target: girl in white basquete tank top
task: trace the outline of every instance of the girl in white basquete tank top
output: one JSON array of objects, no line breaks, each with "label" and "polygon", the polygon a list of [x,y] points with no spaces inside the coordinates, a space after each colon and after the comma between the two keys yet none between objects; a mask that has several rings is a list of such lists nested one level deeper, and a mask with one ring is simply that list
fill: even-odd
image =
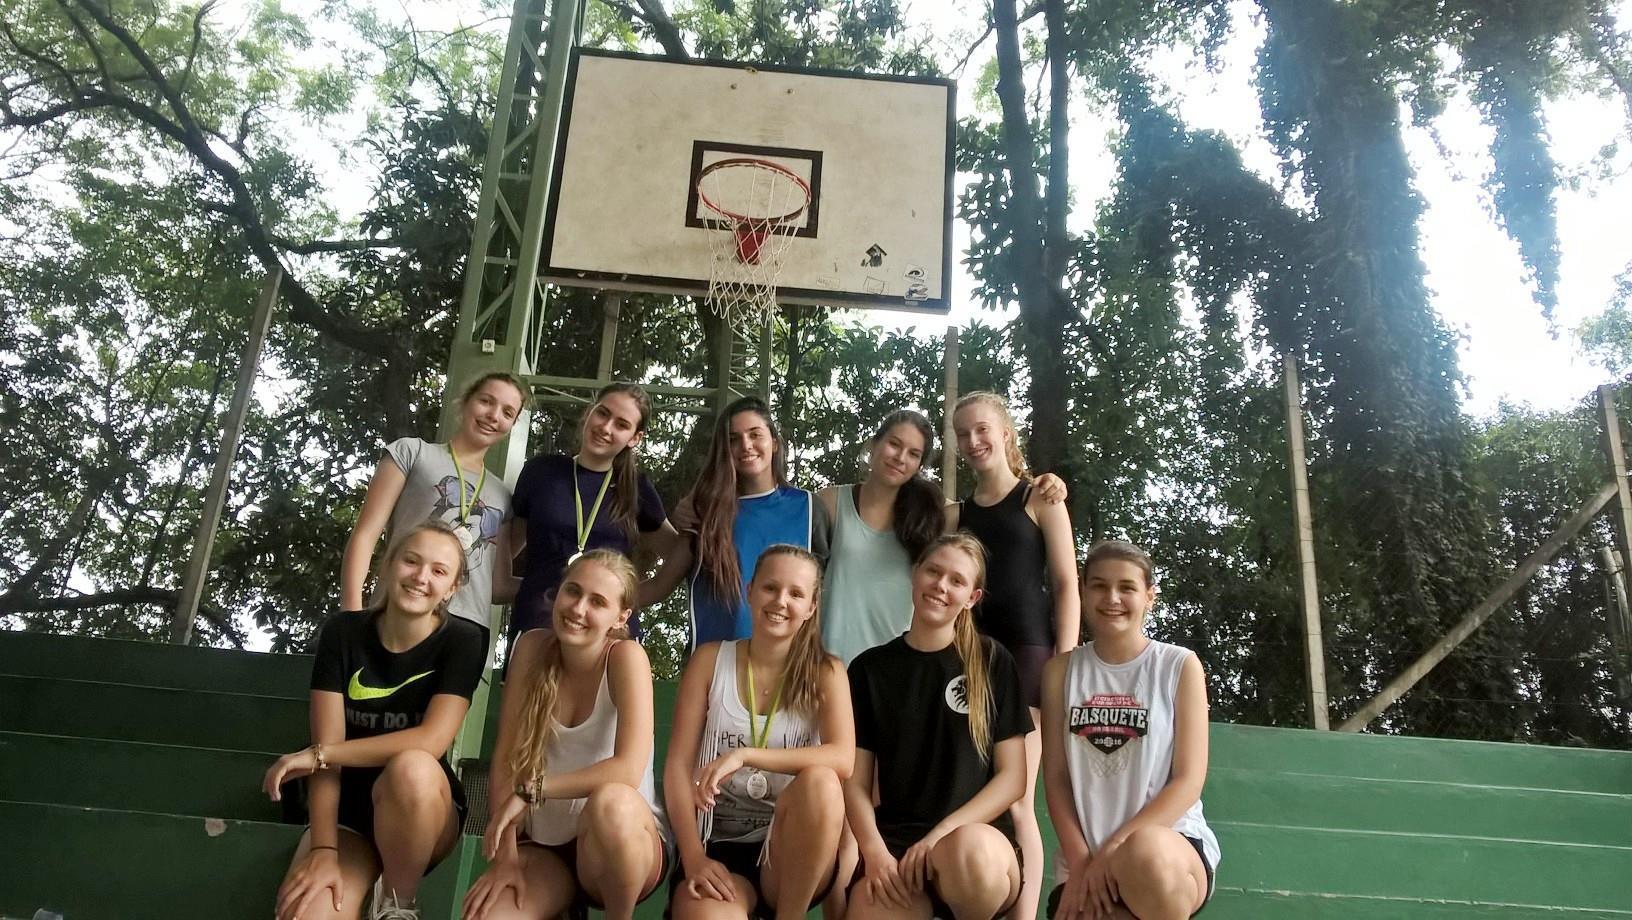
[{"label": "girl in white basquete tank top", "polygon": [[1191,917],[1207,902],[1220,856],[1218,842],[1204,819],[1200,796],[1207,768],[1207,708],[1205,678],[1199,660],[1191,651],[1145,637],[1142,626],[1156,594],[1151,562],[1142,549],[1120,541],[1103,541],[1090,549],[1083,569],[1082,602],[1093,641],[1049,662],[1043,676],[1043,773],[1049,811],[1060,845],[1055,874],[1064,881],[1049,898],[1049,916],[1069,920],[1102,914],[1121,906],[1139,918]]},{"label": "girl in white basquete tank top", "polygon": [[778,543],[759,555],[747,592],[752,625],[749,639],[706,644],[698,649],[682,675],[664,774],[665,797],[673,822],[682,872],[670,896],[674,920],[754,916],[804,914],[832,885],[844,815],[841,783],[855,765],[854,727],[849,688],[841,662],[821,649],[819,614],[821,573],[818,559],[802,548]]},{"label": "girl in white basquete tank top", "polygon": [[654,728],[652,678],[649,660],[638,643],[624,640],[636,588],[635,572],[627,559],[607,549],[587,551],[568,566],[552,607],[553,630],[528,630],[517,642],[506,688],[490,778],[490,816],[483,846],[491,865],[466,894],[465,919],[553,917],[585,901],[617,920],[632,918],[635,906],[659,887],[668,863],[669,836],[656,798],[652,770]]}]

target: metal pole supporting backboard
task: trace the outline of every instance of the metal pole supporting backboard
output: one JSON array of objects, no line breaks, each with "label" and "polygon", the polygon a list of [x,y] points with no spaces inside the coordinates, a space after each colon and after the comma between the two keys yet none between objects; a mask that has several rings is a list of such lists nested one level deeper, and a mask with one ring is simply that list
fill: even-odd
[{"label": "metal pole supporting backboard", "polygon": [[262,287],[251,322],[232,399],[224,419],[222,437],[210,483],[205,494],[200,518],[171,629],[171,641],[175,644],[188,644],[201,600],[233,462],[251,399],[259,362],[283,275],[279,267],[269,273]]},{"label": "metal pole supporting backboard", "polygon": [[959,342],[957,328],[949,325],[945,334],[944,358],[942,454],[942,466],[941,477],[944,496],[949,501],[955,499],[957,492],[957,462],[956,439],[953,419],[954,409],[959,395]]},{"label": "metal pole supporting backboard", "polygon": [[1312,516],[1307,475],[1301,400],[1301,389],[1295,356],[1289,353],[1283,356],[1283,373],[1291,479],[1301,586],[1301,622],[1304,645],[1311,726],[1317,730],[1329,730],[1329,709],[1324,662],[1323,635],[1314,549]]},{"label": "metal pole supporting backboard", "polygon": [[[1613,386],[1605,385],[1598,388],[1597,394],[1603,419],[1604,446],[1616,491],[1612,516],[1617,549],[1615,555],[1622,564],[1632,560],[1632,495],[1629,491],[1625,451],[1620,428]],[[1628,587],[1626,583],[1627,574],[1624,564],[1612,567],[1610,572],[1617,591],[1618,604],[1615,612],[1619,619],[1611,628],[1613,654],[1622,659],[1615,662],[1614,672],[1622,677],[1620,681],[1624,688],[1628,671],[1632,666],[1632,660],[1628,660],[1631,627],[1624,602]]]}]

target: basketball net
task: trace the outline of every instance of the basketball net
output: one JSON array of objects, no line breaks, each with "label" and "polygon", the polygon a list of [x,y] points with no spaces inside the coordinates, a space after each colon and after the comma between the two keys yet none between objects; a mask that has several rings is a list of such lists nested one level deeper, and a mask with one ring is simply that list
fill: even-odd
[{"label": "basketball net", "polygon": [[742,328],[762,327],[774,317],[777,305],[777,283],[783,271],[785,253],[798,228],[797,221],[809,205],[810,186],[796,174],[771,161],[748,158],[732,158],[713,163],[698,179],[699,203],[719,217],[710,236],[711,258],[708,300],[714,311],[729,323]]}]

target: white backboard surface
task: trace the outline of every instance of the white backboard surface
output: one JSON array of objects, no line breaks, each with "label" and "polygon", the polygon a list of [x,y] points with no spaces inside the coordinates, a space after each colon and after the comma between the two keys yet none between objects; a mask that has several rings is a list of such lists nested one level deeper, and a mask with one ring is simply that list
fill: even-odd
[{"label": "white backboard surface", "polygon": [[723,157],[749,156],[770,160],[793,171],[812,186],[811,208],[798,219],[783,257],[778,299],[790,303],[944,312],[949,308],[955,85],[947,80],[767,68],[724,62],[678,62],[644,56],[582,50],[574,52],[552,192],[548,201],[540,274],[553,282],[579,286],[690,294],[707,290],[713,253],[708,235],[728,232],[696,198],[698,170]]}]

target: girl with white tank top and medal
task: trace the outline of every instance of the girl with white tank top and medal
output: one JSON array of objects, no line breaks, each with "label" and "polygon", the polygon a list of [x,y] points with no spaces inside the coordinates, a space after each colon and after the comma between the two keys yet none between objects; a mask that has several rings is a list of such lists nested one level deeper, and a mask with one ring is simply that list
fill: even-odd
[{"label": "girl with white tank top and medal", "polygon": [[490,817],[483,847],[491,866],[470,888],[464,903],[465,919],[554,917],[574,907],[593,906],[616,920],[631,918],[636,905],[658,887],[669,861],[670,838],[655,793],[653,766],[654,718],[651,668],[645,651],[624,632],[636,588],[635,571],[626,558],[609,550],[589,550],[568,566],[553,605],[553,630],[531,629],[517,640],[490,775]]},{"label": "girl with white tank top and medal", "polygon": [[1142,549],[1121,541],[1102,541],[1089,550],[1083,567],[1082,600],[1093,641],[1047,663],[1043,676],[1043,774],[1049,812],[1060,842],[1055,877],[1065,880],[1049,897],[1048,917],[1068,919],[1116,915],[1120,909],[1139,917],[1187,917],[1199,912],[1211,895],[1220,855],[1218,841],[1205,820],[1200,798],[1208,765],[1206,675],[1193,652],[1145,637],[1142,627],[1156,593],[1151,559]]},{"label": "girl with white tank top and medal", "polygon": [[769,547],[758,558],[747,591],[752,620],[750,637],[703,645],[689,661],[681,681],[664,776],[665,797],[673,818],[680,863],[671,892],[671,909],[675,920],[803,914],[832,887],[844,812],[841,783],[854,766],[854,733],[848,684],[840,661],[822,650],[818,612],[821,578],[819,561],[803,548],[782,544]]}]

